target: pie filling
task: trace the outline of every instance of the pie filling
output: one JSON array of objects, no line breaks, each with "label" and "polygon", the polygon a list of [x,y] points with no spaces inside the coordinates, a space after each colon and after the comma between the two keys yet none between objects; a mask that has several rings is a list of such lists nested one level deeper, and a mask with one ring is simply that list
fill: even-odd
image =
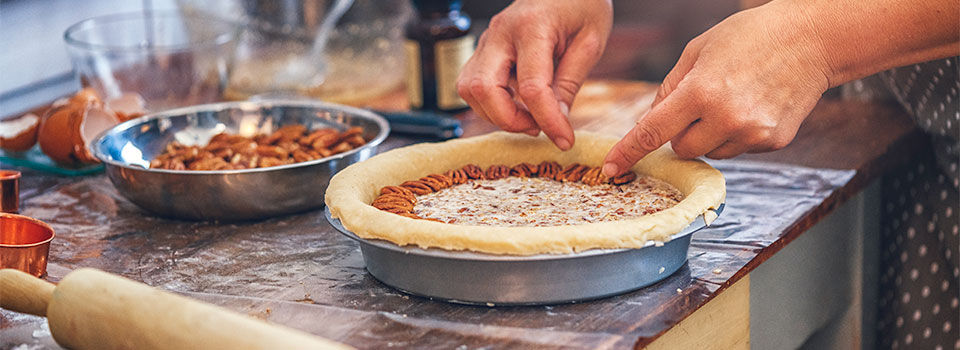
[{"label": "pie filling", "polygon": [[381,189],[381,194],[371,205],[382,210],[413,218],[463,225],[510,226],[546,226],[573,225],[630,219],[658,212],[674,206],[683,199],[683,194],[671,185],[659,179],[629,172],[611,179],[604,177],[599,168],[573,164],[564,168],[554,162],[544,162],[538,165],[524,163],[513,167],[494,165],[484,171],[473,164],[442,174],[433,174],[416,181],[408,181],[398,186],[388,186]]}]

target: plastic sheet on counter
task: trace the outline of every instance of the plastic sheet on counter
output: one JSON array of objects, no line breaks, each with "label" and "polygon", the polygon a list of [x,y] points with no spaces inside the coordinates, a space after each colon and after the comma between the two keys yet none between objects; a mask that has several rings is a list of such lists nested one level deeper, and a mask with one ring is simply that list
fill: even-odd
[{"label": "plastic sheet on counter", "polygon": [[[24,200],[22,212],[51,224],[58,234],[51,247],[51,278],[56,279],[75,267],[94,267],[249,314],[344,342],[359,348],[440,348],[475,347],[570,348],[629,347],[641,340],[656,336],[703,305],[706,300],[791,226],[851,179],[855,172],[736,161],[720,161],[711,163],[725,174],[728,186],[727,205],[722,215],[708,228],[694,234],[687,265],[660,283],[618,296],[573,304],[519,307],[486,307],[455,305],[404,294],[376,281],[365,270],[358,246],[332,228],[318,211],[255,222],[230,224],[177,221],[153,217],[122,198],[104,176],[64,179],[62,185]],[[6,347],[27,329],[43,327],[43,320],[4,311],[0,314],[0,337]],[[21,340],[25,343],[50,343],[42,337]]]}]

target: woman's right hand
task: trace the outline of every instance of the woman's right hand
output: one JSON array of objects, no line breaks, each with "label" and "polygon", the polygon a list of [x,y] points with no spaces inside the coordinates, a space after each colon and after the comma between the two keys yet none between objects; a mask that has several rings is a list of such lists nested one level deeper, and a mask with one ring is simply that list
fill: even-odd
[{"label": "woman's right hand", "polygon": [[554,1],[518,0],[492,18],[489,27],[481,37],[475,53],[463,67],[457,83],[458,93],[473,109],[476,114],[507,131],[537,135],[541,130],[562,150],[568,150],[574,143],[574,134],[567,117],[574,98],[590,70],[602,54],[612,23],[612,5],[609,0],[583,1]]}]

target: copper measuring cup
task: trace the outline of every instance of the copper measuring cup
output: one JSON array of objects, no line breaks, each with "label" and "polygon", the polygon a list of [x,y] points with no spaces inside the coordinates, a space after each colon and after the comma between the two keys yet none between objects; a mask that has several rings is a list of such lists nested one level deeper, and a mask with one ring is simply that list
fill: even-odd
[{"label": "copper measuring cup", "polygon": [[53,229],[47,224],[39,220],[20,215],[0,212],[0,268],[12,268],[23,271],[39,278],[45,277],[50,244],[55,235]]},{"label": "copper measuring cup", "polygon": [[15,213],[19,213],[19,182],[21,175],[20,171],[8,170],[0,170],[0,212]]}]

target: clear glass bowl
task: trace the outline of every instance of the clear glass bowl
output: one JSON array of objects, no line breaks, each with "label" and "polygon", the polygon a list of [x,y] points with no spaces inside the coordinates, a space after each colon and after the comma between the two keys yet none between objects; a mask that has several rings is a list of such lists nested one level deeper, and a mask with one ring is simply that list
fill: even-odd
[{"label": "clear glass bowl", "polygon": [[210,17],[173,11],[146,11],[103,16],[88,19],[73,25],[66,30],[64,37],[74,70],[82,85],[92,87],[105,99],[115,98],[128,93],[137,93],[144,100],[146,109],[151,112],[182,106],[221,101],[233,64],[236,42],[240,27],[229,22]]},{"label": "clear glass bowl", "polygon": [[287,1],[265,0],[177,0],[178,7],[185,13],[213,16],[242,25],[243,29],[237,40],[235,62],[225,94],[229,100],[243,100],[258,94],[284,92],[342,104],[361,105],[365,102],[402,89],[405,66],[403,46],[403,28],[413,13],[408,0],[355,0],[331,32],[322,59],[326,62],[317,62],[317,66],[323,68],[325,76],[321,83],[292,83],[278,79],[291,62],[299,58],[316,59],[309,56],[317,31],[333,0],[293,0]]}]

